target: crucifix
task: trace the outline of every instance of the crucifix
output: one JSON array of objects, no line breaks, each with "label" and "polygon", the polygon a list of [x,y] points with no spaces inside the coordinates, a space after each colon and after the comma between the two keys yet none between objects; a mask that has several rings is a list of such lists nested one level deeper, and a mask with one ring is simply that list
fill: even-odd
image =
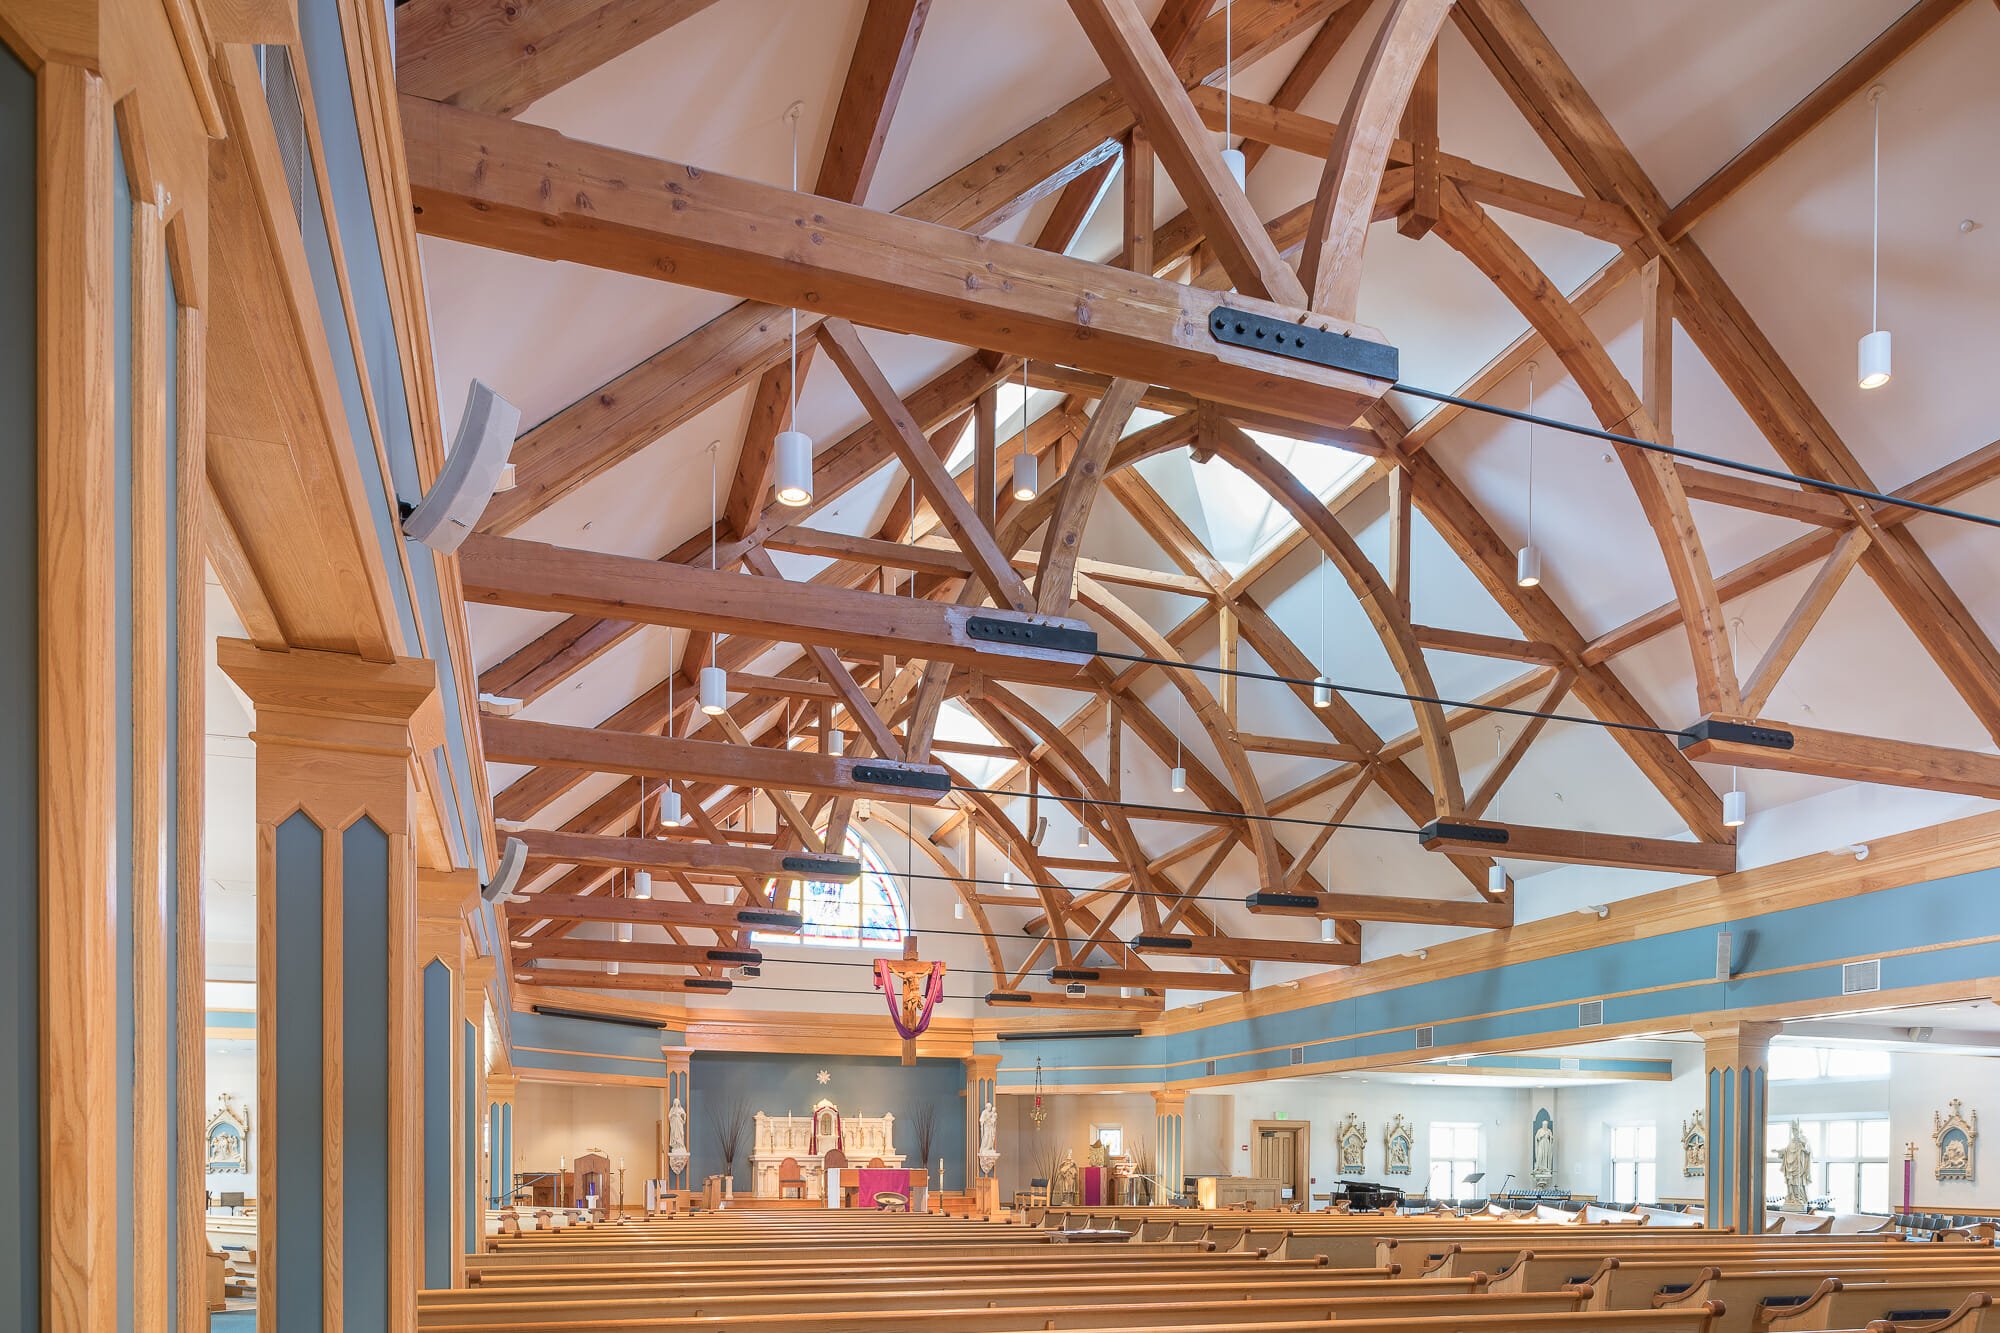
[{"label": "crucifix", "polygon": [[916,1063],[916,1038],[928,1027],[934,1007],[943,995],[944,962],[922,962],[918,956],[918,941],[914,935],[905,936],[901,959],[876,959],[875,964],[875,986],[884,992],[892,1020],[902,1038],[902,1064],[909,1066]]}]

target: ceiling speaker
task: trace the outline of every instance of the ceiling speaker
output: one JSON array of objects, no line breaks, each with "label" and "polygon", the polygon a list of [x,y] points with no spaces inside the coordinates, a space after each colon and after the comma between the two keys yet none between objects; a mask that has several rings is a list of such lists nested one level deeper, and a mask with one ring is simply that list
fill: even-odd
[{"label": "ceiling speaker", "polygon": [[476,378],[471,383],[464,412],[444,467],[428,494],[405,515],[402,527],[406,536],[441,553],[453,553],[474,527],[497,488],[515,438],[520,418],[519,410]]},{"label": "ceiling speaker", "polygon": [[497,870],[492,880],[481,887],[481,897],[489,903],[496,902],[512,894],[522,878],[527,854],[525,843],[517,837],[509,837],[504,840]]}]

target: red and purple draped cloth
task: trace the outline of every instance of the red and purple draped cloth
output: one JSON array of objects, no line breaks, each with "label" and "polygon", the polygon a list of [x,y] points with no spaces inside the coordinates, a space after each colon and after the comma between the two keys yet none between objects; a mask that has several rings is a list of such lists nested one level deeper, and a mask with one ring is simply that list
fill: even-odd
[{"label": "red and purple draped cloth", "polygon": [[906,1027],[902,1019],[899,988],[895,971],[902,960],[876,959],[874,971],[876,987],[884,993],[891,1019],[901,1037],[906,1041],[913,1040],[927,1029],[935,1006],[943,996],[944,962],[930,963],[921,1010],[914,1025]]}]

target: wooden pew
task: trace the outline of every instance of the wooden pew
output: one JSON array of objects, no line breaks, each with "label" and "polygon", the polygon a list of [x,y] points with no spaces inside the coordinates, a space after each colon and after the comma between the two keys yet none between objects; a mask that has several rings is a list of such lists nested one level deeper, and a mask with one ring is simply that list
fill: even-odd
[{"label": "wooden pew", "polygon": [[1762,1326],[1773,1333],[1864,1327],[1876,1321],[1909,1322],[1934,1322],[1949,1319],[1973,1296],[1988,1296],[2000,1290],[2000,1281],[1981,1283],[1978,1279],[1952,1282],[1850,1282],[1838,1277],[1828,1277],[1803,1301],[1790,1307],[1767,1307]]}]

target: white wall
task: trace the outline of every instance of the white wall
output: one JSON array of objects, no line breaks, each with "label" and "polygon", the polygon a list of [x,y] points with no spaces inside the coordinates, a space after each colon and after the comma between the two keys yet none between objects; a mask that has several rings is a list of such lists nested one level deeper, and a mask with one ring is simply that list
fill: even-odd
[{"label": "white wall", "polygon": [[661,1089],[649,1087],[554,1083],[523,1079],[518,1086],[515,1103],[513,1135],[516,1171],[555,1171],[564,1157],[572,1160],[585,1152],[602,1151],[611,1158],[614,1173],[622,1159],[626,1165],[625,1185],[629,1199],[637,1199],[656,1166],[657,1127],[661,1113]]},{"label": "white wall", "polygon": [[1901,1154],[1906,1143],[1915,1142],[1918,1150],[1913,1205],[1917,1211],[2000,1210],[2000,1158],[1984,1133],[1974,1144],[1974,1181],[1944,1182],[1935,1179],[1936,1147],[1933,1137],[1936,1115],[1950,1115],[1950,1099],[1960,1098],[1968,1121],[1982,1109],[1993,1122],[2000,1102],[2000,1057],[1898,1052],[1892,1056],[1892,1076],[1887,1087],[1887,1107],[1891,1122],[1890,1186],[1892,1203],[1901,1200]]},{"label": "white wall", "polygon": [[216,1193],[240,1191],[254,1196],[256,1192],[256,1167],[266,1127],[255,1104],[257,1082],[255,1041],[234,1038],[227,1040],[209,1039],[206,1043],[206,1096],[202,1114],[204,1136],[200,1150],[205,1154],[205,1129],[207,1121],[218,1109],[222,1092],[230,1094],[234,1106],[248,1109],[250,1120],[249,1158],[246,1172],[206,1172],[206,1190]]},{"label": "white wall", "polygon": [[1674,1079],[1670,1082],[1626,1082],[1557,1088],[1549,1105],[1556,1120],[1556,1188],[1612,1201],[1611,1158],[1611,1129],[1618,1124],[1654,1124],[1656,1132],[1657,1194],[1664,1200],[1700,1200],[1703,1195],[1703,1179],[1686,1176],[1680,1142],[1683,1127],[1704,1104],[1703,1061],[1699,1046],[1674,1056]]}]

